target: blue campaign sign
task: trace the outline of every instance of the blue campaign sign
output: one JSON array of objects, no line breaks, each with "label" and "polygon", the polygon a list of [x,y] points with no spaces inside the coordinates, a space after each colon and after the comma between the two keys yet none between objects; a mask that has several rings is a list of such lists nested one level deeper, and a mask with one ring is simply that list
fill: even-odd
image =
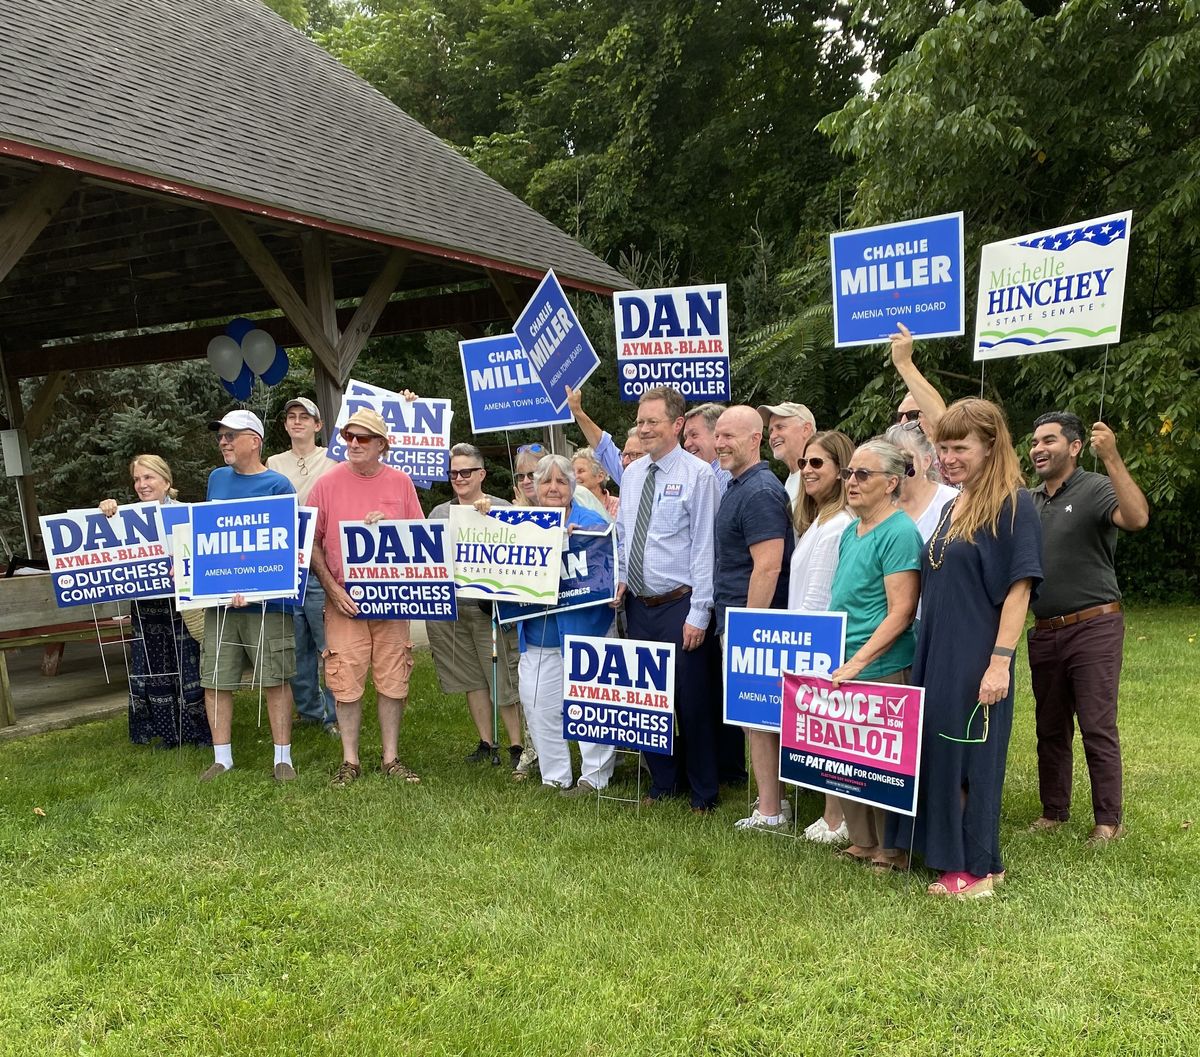
[{"label": "blue campaign sign", "polygon": [[567,549],[562,552],[557,604],[549,606],[502,602],[498,605],[499,623],[506,624],[540,616],[602,604],[607,605],[615,598],[617,586],[617,547],[615,526],[609,526],[602,531],[575,530],[569,535]]},{"label": "blue campaign sign", "polygon": [[351,380],[337,417],[328,450],[330,457],[337,461],[346,461],[346,446],[341,437],[341,429],[352,415],[360,409],[369,408],[380,414],[389,430],[389,447],[382,459],[386,464],[407,473],[419,487],[428,487],[433,481],[446,480],[449,467],[450,430],[453,414],[450,400],[418,398],[409,401],[399,394]]},{"label": "blue campaign sign", "polygon": [[931,338],[964,334],[963,213],[957,213],[846,232],[830,234],[835,346],[842,347],[886,341],[902,322],[917,337]]},{"label": "blue campaign sign", "polygon": [[191,598],[202,599],[242,594],[253,595],[260,599],[275,598],[294,599],[297,588],[298,549],[298,519],[296,496],[286,495],[260,498],[215,501],[193,504],[191,508],[192,555],[190,560]]},{"label": "blue campaign sign", "polygon": [[512,429],[571,423],[573,419],[569,411],[556,411],[541,385],[533,375],[527,355],[514,334],[461,341],[459,345],[473,434]]},{"label": "blue campaign sign", "polygon": [[315,540],[315,527],[318,510],[314,507],[298,507],[298,588],[295,602],[298,607],[303,605],[306,593],[310,573],[311,555]]},{"label": "blue campaign sign", "polygon": [[563,739],[610,745],[626,750],[669,754],[673,751],[675,647],[673,643],[568,635],[564,637]]},{"label": "blue campaign sign", "polygon": [[126,600],[170,597],[173,592],[170,558],[158,503],[149,502],[119,506],[111,519],[96,510],[78,510],[39,519],[57,604],[61,607]]},{"label": "blue campaign sign", "polygon": [[727,287],[723,284],[712,285],[619,292],[613,294],[617,363],[621,400],[637,401],[648,388],[664,385],[677,389],[686,401],[730,401],[730,354]]},{"label": "blue campaign sign", "polygon": [[554,408],[561,412],[566,406],[566,387],[578,389],[599,365],[599,360],[552,269],[546,275],[514,324],[514,334],[527,354],[534,373]]},{"label": "blue campaign sign", "polygon": [[341,522],[341,546],[345,589],[358,608],[356,619],[395,619],[454,620],[457,615],[453,572],[447,554],[449,524],[443,519],[375,522]]},{"label": "blue campaign sign", "polygon": [[725,628],[722,640],[724,653],[724,723],[772,731],[780,730],[782,706],[782,679],[784,671],[827,675],[844,662],[845,613],[811,613],[763,609],[730,608],[726,610]]}]

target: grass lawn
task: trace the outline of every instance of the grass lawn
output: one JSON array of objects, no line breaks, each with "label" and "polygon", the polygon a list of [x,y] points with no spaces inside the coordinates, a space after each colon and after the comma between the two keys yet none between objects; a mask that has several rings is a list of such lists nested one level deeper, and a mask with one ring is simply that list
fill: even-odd
[{"label": "grass lawn", "polygon": [[[1038,814],[1031,697],[1022,661],[1003,822],[1009,881],[994,900],[963,904],[925,896],[926,873],[880,878],[791,839],[731,831],[746,806],[741,790],[728,795],[714,818],[693,818],[683,803],[641,813],[614,803],[566,801],[534,784],[512,785],[506,770],[460,762],[475,742],[463,701],[440,696],[427,655],[419,662],[402,738],[402,757],[424,777],[420,786],[386,783],[375,773],[341,793],[326,788],[337,759],[336,743],[308,727],[296,731],[297,782],[280,788],[269,779],[270,737],[247,700],[234,733],[236,769],[208,786],[195,782],[210,753],[149,751],[127,743],[123,719],[0,745],[0,1054],[114,1054],[470,1054],[1192,1054],[1200,1052],[1200,930],[1197,781],[1200,608],[1135,609],[1129,617],[1122,699],[1129,838],[1106,849],[1083,847],[1091,821],[1082,755],[1077,753],[1077,818],[1053,835],[1028,835],[1023,827]],[[816,795],[801,796],[801,822],[815,818]]]}]

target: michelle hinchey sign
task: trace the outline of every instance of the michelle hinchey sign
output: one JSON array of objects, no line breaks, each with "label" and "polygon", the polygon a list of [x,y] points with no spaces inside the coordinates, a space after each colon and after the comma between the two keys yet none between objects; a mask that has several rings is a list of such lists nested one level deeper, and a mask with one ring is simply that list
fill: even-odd
[{"label": "michelle hinchey sign", "polygon": [[675,644],[569,635],[564,636],[563,739],[610,745],[625,750],[670,754],[673,750]]},{"label": "michelle hinchey sign", "polygon": [[787,673],[783,679],[783,704],[779,777],[784,781],[869,804],[910,816],[915,814],[919,769],[924,693],[921,687],[865,682],[834,684],[816,676]]}]

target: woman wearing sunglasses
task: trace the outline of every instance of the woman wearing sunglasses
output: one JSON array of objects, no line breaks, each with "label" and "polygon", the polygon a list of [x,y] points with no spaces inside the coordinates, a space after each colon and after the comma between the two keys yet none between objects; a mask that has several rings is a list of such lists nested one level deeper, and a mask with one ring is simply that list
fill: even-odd
[{"label": "woman wearing sunglasses", "polygon": [[539,442],[520,446],[517,450],[513,473],[514,485],[513,506],[537,506],[536,493],[533,477],[538,462],[549,453],[547,448]]},{"label": "woman wearing sunglasses", "polygon": [[[830,610],[847,612],[845,662],[830,675],[833,682],[862,681],[908,684],[914,648],[912,625],[918,599],[921,538],[911,519],[897,506],[900,484],[906,473],[905,455],[893,445],[879,438],[861,445],[839,475],[846,482],[847,504],[856,518],[841,535],[829,606]],[[885,810],[843,799],[841,805],[850,845],[841,853],[852,859],[871,864],[880,872],[907,867],[907,855],[884,841]]]},{"label": "woman wearing sunglasses", "polygon": [[[988,400],[967,399],[956,402],[938,420],[935,442],[946,481],[962,491],[944,510],[922,553],[923,614],[913,667],[914,681],[926,688],[922,767],[913,849],[941,876],[927,889],[931,895],[970,898],[989,896],[1004,872],[999,845],[999,813],[1013,710],[1012,660],[1031,596],[1042,578],[1040,520],[1029,495],[1023,488],[1020,467],[1002,410]],[[901,839],[908,827],[897,826]]]}]

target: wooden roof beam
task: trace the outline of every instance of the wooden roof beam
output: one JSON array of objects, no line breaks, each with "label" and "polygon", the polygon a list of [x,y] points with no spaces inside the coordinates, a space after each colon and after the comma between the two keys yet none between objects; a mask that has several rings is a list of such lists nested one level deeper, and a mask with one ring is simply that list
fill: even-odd
[{"label": "wooden roof beam", "polygon": [[0,284],[78,186],[78,174],[55,168],[46,171],[0,218]]}]

